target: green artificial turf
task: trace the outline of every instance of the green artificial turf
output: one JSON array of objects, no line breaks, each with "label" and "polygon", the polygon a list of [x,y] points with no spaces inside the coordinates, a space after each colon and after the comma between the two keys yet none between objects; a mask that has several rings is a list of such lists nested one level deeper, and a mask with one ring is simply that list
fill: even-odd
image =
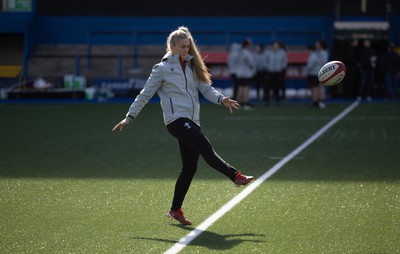
[{"label": "green artificial turf", "polygon": [[[0,104],[1,129],[0,166],[0,253],[163,253],[242,190],[200,160],[198,170],[183,207],[193,226],[184,227],[166,218],[165,214],[170,208],[175,180],[181,168],[177,142],[165,129],[159,104],[148,104],[140,116],[123,132],[111,133],[112,127],[123,118],[129,108],[129,104]],[[399,253],[400,217],[400,153],[400,103],[363,103],[320,137],[186,247],[181,253]],[[236,111],[231,115],[225,108],[209,104],[202,105],[201,119],[203,132],[208,136],[217,152],[228,162],[247,174],[260,176],[301,144],[350,104],[345,102],[328,104],[325,110],[315,110],[302,103],[290,103],[279,107],[258,105],[254,111]]]}]

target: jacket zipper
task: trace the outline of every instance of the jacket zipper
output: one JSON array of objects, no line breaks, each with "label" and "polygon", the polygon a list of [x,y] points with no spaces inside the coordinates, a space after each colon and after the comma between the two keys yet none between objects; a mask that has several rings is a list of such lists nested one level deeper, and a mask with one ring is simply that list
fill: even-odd
[{"label": "jacket zipper", "polygon": [[172,114],[174,114],[174,110],[172,98],[170,98],[170,102],[171,110]]},{"label": "jacket zipper", "polygon": [[185,81],[185,88],[191,100],[192,104],[192,115],[191,120],[195,119],[194,118],[194,110],[195,106],[194,105],[194,101],[192,96],[189,92],[188,87],[186,74],[184,70],[183,70]]}]

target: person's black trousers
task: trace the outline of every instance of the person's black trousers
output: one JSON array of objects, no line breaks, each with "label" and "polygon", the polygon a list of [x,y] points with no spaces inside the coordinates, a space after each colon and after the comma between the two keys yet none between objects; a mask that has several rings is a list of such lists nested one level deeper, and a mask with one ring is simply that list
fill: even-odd
[{"label": "person's black trousers", "polygon": [[228,177],[232,180],[237,172],[237,170],[224,161],[214,150],[208,138],[201,132],[201,128],[188,118],[180,118],[166,126],[171,135],[178,139],[182,163],[182,169],[176,182],[173,200],[171,210],[175,210],[181,208],[183,202],[192,180],[196,172],[199,156],[201,155],[207,164]]}]

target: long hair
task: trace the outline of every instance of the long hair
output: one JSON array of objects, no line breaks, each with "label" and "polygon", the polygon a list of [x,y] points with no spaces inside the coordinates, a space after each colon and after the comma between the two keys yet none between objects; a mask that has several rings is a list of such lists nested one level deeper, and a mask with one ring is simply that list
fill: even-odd
[{"label": "long hair", "polygon": [[195,78],[199,81],[206,83],[211,85],[212,83],[211,76],[206,65],[201,57],[200,52],[188,28],[184,26],[180,26],[175,31],[171,32],[167,39],[166,47],[167,53],[171,51],[172,46],[175,46],[179,39],[189,39],[190,44],[188,53],[193,57],[190,64],[193,70]]}]

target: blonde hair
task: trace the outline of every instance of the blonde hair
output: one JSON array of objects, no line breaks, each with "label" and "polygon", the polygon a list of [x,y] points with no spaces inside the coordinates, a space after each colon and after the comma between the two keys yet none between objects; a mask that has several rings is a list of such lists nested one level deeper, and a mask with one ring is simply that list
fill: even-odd
[{"label": "blonde hair", "polygon": [[166,47],[167,52],[171,52],[172,46],[176,45],[177,42],[182,39],[189,39],[190,44],[188,54],[194,57],[190,60],[190,64],[193,70],[195,78],[199,81],[204,82],[211,85],[212,81],[211,80],[211,76],[206,65],[201,57],[200,52],[188,28],[184,26],[180,26],[175,31],[171,32],[167,39],[167,49]]}]

